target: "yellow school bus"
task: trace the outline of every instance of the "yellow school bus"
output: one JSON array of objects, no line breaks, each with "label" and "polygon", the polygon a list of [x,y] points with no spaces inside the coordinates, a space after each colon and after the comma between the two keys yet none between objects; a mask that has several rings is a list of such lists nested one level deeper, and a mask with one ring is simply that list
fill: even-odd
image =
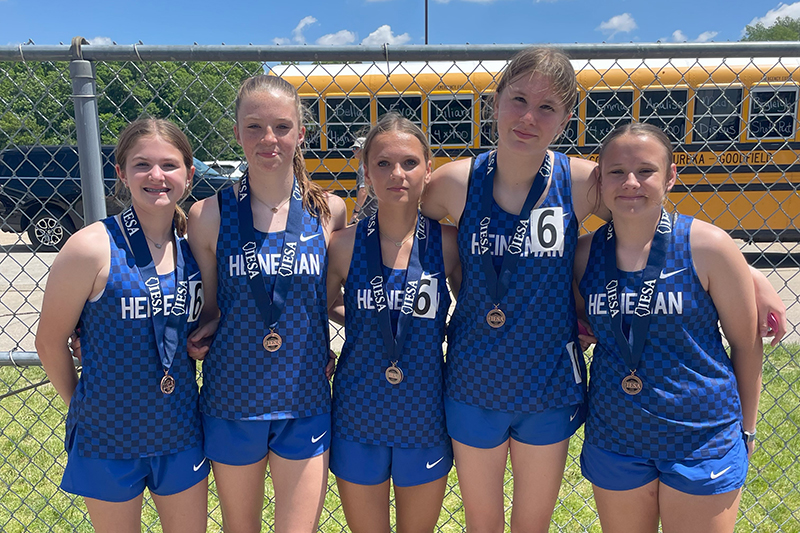
[{"label": "yellow school bus", "polygon": [[[555,141],[553,148],[571,155],[593,159],[604,136],[618,124],[633,121],[649,122],[663,129],[674,143],[674,158],[680,177],[669,198],[678,211],[704,219],[745,240],[800,241],[800,182],[798,108],[800,60],[734,59],[671,59],[573,61],[578,80],[578,103],[563,135]],[[355,138],[363,135],[387,111],[397,111],[421,126],[430,139],[436,165],[493,148],[491,103],[498,76],[506,62],[490,61],[456,62],[290,65],[271,69],[297,87],[309,113],[306,138],[306,162],[315,180],[350,201],[354,196],[356,162],[350,149]]]}]

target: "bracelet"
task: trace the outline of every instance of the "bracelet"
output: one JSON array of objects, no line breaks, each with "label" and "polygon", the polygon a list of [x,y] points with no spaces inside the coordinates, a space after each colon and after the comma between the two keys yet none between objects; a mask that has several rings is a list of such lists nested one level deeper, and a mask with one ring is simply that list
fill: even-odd
[{"label": "bracelet", "polygon": [[755,440],[756,435],[756,431],[755,428],[752,432],[744,430],[743,429],[743,433],[745,437],[745,443],[749,445],[749,444],[754,442]]}]

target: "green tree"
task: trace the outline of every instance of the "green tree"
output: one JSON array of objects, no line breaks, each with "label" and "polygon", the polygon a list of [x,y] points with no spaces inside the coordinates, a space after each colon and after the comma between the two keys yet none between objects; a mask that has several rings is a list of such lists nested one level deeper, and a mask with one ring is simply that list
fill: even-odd
[{"label": "green tree", "polygon": [[[101,139],[104,144],[114,144],[121,129],[131,121],[145,114],[171,120],[180,126],[187,134],[199,159],[235,159],[243,156],[233,136],[233,104],[240,83],[246,78],[264,71],[260,62],[227,63],[223,62],[155,62],[145,63],[123,62],[98,62],[96,66],[99,118]],[[0,149],[12,144],[77,144],[68,62],[15,63],[0,63]]]},{"label": "green tree", "polygon": [[800,18],[794,18],[788,17],[778,17],[773,25],[766,27],[760,22],[754,25],[747,25],[745,29],[745,35],[741,41],[796,41],[800,40]]}]

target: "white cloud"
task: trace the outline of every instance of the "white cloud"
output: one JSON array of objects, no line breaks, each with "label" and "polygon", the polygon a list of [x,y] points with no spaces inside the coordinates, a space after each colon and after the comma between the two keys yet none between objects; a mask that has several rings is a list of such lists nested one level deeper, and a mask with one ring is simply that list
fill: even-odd
[{"label": "white cloud", "polygon": [[701,33],[695,41],[696,42],[703,43],[711,41],[717,34],[718,36],[718,32],[714,31],[706,31],[702,33]]},{"label": "white cloud", "polygon": [[617,33],[624,32],[630,32],[638,27],[634,19],[629,13],[623,13],[623,14],[615,16],[607,21],[601,23],[596,29],[608,34],[609,39],[614,37]]},{"label": "white cloud", "polygon": [[292,37],[294,41],[299,44],[305,43],[305,39],[302,32],[308,26],[317,22],[317,20],[312,16],[306,16],[301,20],[297,26],[292,32]]},{"label": "white cloud", "polygon": [[102,36],[98,36],[87,40],[88,40],[90,44],[95,45],[111,45],[113,44],[113,40],[111,38]]},{"label": "white cloud", "polygon": [[665,42],[670,40],[674,42],[692,42],[703,43],[708,42],[714,39],[719,33],[715,31],[706,31],[700,34],[697,38],[693,39],[689,39],[686,35],[682,30],[675,30],[670,38],[663,38],[659,41]]},{"label": "white cloud", "polygon": [[317,22],[317,19],[312,16],[305,16],[292,31],[292,38],[278,37],[273,38],[273,43],[277,45],[288,45],[293,43],[298,44],[305,44],[306,41],[302,31],[307,27]]},{"label": "white cloud", "polygon": [[673,32],[672,37],[672,41],[677,42],[687,42],[688,40],[687,36],[680,30],[677,30]]},{"label": "white cloud", "polygon": [[777,18],[782,17],[800,18],[800,2],[795,2],[790,4],[779,3],[777,7],[767,12],[767,14],[762,17],[754,18],[748,25],[754,25],[761,23],[766,27],[770,27],[776,22]]},{"label": "white cloud", "polygon": [[410,34],[406,33],[399,35],[394,35],[389,25],[382,25],[367,37],[362,40],[361,44],[366,45],[380,45],[386,43],[393,45],[403,45],[411,40]]},{"label": "white cloud", "polygon": [[347,30],[342,30],[335,33],[325,35],[316,40],[316,44],[332,46],[338,46],[350,44],[355,41],[356,37],[354,33]]}]

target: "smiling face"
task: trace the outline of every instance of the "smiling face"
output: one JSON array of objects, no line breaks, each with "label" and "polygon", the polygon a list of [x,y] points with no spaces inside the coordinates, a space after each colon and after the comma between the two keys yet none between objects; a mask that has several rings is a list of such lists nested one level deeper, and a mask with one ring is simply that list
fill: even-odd
[{"label": "smiling face", "polygon": [[365,165],[365,180],[372,188],[379,203],[405,203],[417,206],[424,188],[430,177],[431,163],[426,157],[426,150],[413,134],[397,131],[388,131],[375,136],[369,145]]},{"label": "smiling face", "polygon": [[132,203],[137,210],[166,207],[173,210],[176,203],[183,198],[189,187],[195,168],[186,166],[183,153],[173,144],[158,135],[140,137],[126,153],[124,159],[124,167],[117,165],[117,172],[120,179],[130,192]]},{"label": "smiling face", "polygon": [[545,150],[563,130],[570,116],[560,99],[552,89],[550,82],[543,74],[535,73],[531,75],[525,74],[512,81],[498,94],[495,104],[495,115],[497,123],[498,145],[515,151],[536,152]]},{"label": "smiling face", "polygon": [[614,217],[636,214],[654,209],[660,211],[668,192],[672,189],[677,177],[675,164],[671,162],[671,156],[660,142],[652,136],[632,133],[626,133],[615,138],[603,148],[600,160],[601,179],[600,183],[602,200],[611,211]]},{"label": "smiling face", "polygon": [[291,96],[272,90],[261,90],[250,93],[241,100],[237,115],[237,122],[234,127],[235,139],[243,147],[251,175],[264,173],[291,172],[295,150],[303,141],[305,128],[301,126],[295,101]]}]

